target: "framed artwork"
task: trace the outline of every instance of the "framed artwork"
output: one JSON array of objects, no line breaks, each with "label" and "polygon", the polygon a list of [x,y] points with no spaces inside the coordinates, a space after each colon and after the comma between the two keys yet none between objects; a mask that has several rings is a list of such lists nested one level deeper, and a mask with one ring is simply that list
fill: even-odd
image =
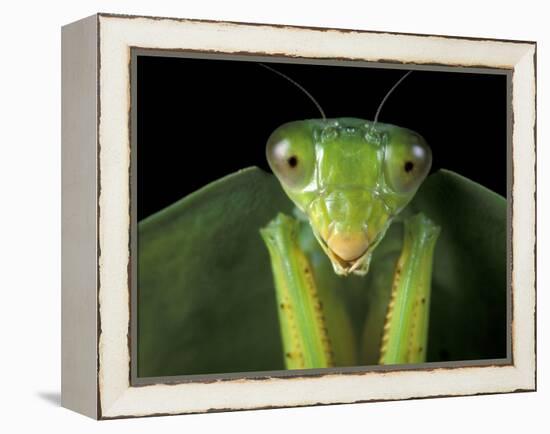
[{"label": "framed artwork", "polygon": [[536,43],[530,42],[99,14],[63,27],[62,38],[62,219],[62,405],[97,419],[526,391],[536,389],[535,296],[535,213]]}]

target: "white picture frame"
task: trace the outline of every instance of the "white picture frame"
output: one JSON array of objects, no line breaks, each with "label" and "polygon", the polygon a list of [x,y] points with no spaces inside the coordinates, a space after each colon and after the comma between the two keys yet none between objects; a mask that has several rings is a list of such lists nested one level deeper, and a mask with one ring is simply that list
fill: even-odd
[{"label": "white picture frame", "polygon": [[[536,217],[535,208],[536,162],[536,43],[527,41],[512,41],[239,23],[98,14],[63,27],[62,37],[62,163],[63,167],[62,316],[62,405],[92,418],[101,419],[248,409],[528,391],[536,390],[536,349],[535,334],[536,292],[535,269]],[[130,102],[132,48],[233,55],[284,56],[291,58],[327,59],[415,65],[420,68],[436,65],[449,67],[501,69],[510,72],[512,125],[511,198],[510,282],[511,286],[511,355],[509,363],[497,364],[429,367],[413,369],[370,370],[288,378],[230,378],[217,381],[199,380],[141,385],[132,383],[131,360],[130,240],[132,225],[130,213],[131,189],[131,135]]]}]

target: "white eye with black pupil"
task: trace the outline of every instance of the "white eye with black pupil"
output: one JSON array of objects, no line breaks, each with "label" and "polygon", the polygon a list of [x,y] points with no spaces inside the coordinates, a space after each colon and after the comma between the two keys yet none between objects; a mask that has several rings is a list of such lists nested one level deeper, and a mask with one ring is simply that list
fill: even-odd
[{"label": "white eye with black pupil", "polygon": [[432,159],[431,150],[422,138],[418,136],[409,136],[407,141],[401,137],[399,141],[390,141],[387,145],[384,164],[384,171],[387,184],[398,193],[408,193],[413,191],[418,188],[430,170]]},{"label": "white eye with black pupil", "polygon": [[314,149],[311,136],[307,130],[300,128],[300,124],[294,123],[286,124],[279,128],[272,134],[268,140],[266,148],[266,154],[269,165],[279,180],[285,185],[291,188],[299,188],[307,183],[312,174],[314,162]]}]

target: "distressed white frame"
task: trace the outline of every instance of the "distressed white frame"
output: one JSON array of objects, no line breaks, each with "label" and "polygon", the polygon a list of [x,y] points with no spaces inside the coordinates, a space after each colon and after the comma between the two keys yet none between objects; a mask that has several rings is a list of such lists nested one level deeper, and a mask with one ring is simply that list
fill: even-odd
[{"label": "distressed white frame", "polygon": [[[535,321],[535,91],[536,43],[352,31],[140,17],[101,15],[96,16],[98,47],[98,190],[98,254],[97,359],[95,408],[76,409],[96,418],[106,418],[199,412],[226,409],[244,409],[382,400],[535,390],[536,386]],[[501,366],[472,366],[384,372],[342,373],[311,377],[303,376],[290,379],[272,378],[267,380],[241,379],[207,382],[189,382],[169,385],[161,384],[132,387],[130,381],[129,321],[130,315],[128,266],[129,262],[130,191],[129,186],[130,151],[129,127],[131,47],[177,50],[256,54],[329,59],[333,58],[391,62],[512,69],[513,152],[512,267],[512,364]],[[75,408],[68,400],[64,405]]]}]

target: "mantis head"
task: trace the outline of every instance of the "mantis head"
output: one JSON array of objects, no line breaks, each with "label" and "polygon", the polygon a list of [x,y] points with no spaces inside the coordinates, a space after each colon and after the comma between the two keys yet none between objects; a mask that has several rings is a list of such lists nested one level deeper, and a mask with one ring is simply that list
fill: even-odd
[{"label": "mantis head", "polygon": [[306,214],[315,236],[332,263],[336,273],[343,275],[353,273],[362,275],[367,273],[373,252],[383,237],[395,216],[408,204],[427,175],[431,166],[431,151],[423,138],[415,132],[392,125],[367,121],[355,118],[340,118],[336,119],[305,120],[286,123],[275,130],[268,139],[266,152],[268,163],[288,196],[300,210]]}]

